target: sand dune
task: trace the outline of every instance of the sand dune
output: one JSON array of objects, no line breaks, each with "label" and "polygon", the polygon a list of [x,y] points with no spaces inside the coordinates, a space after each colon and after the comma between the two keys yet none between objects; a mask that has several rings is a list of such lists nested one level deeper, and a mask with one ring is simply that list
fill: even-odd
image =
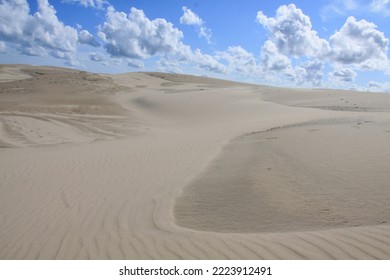
[{"label": "sand dune", "polygon": [[18,65],[1,66],[0,104],[0,259],[390,259],[390,184],[390,96],[384,94],[280,89],[243,84],[192,76],[155,73],[136,73],[116,75],[100,75],[67,69]]}]

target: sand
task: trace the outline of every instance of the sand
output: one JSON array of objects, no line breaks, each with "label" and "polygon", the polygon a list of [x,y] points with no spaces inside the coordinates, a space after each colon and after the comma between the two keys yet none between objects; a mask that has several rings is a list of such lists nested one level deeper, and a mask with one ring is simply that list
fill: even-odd
[{"label": "sand", "polygon": [[156,73],[133,73],[117,75],[101,75],[68,69],[22,65],[3,65],[0,69],[0,231],[0,259],[390,259],[390,95],[346,91],[282,89],[183,75]]}]

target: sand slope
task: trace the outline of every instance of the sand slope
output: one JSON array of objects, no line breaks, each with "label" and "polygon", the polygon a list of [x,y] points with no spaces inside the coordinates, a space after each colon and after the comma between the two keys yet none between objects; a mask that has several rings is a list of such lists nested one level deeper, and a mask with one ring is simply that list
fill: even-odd
[{"label": "sand slope", "polygon": [[[110,76],[93,74],[67,69],[10,65],[1,67],[7,72],[0,89],[0,259],[390,259],[389,155],[390,147],[390,97],[379,94],[358,94],[351,92],[301,91],[246,85],[197,77],[152,73],[136,73]],[[201,206],[203,213],[183,208],[183,201]],[[221,213],[212,225],[205,223],[211,212]],[[214,191],[197,188],[196,184],[203,181],[214,187]],[[345,100],[365,110],[356,110],[344,105]],[[250,215],[246,215],[241,206],[247,206]],[[19,72],[17,81],[9,78]],[[365,174],[360,174],[362,170],[370,170]]]}]

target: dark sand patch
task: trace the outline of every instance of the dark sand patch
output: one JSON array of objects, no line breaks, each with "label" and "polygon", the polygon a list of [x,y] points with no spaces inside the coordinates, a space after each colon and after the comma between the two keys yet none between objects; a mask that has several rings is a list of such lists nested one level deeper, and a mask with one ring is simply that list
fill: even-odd
[{"label": "dark sand patch", "polygon": [[346,227],[374,225],[390,223],[390,141],[389,134],[384,132],[384,128],[389,126],[390,122],[365,122],[365,119],[347,123],[311,124],[271,130],[261,133],[249,134],[233,141],[225,148],[219,158],[198,178],[185,188],[182,196],[177,199],[174,211],[176,222],[180,226],[197,230],[221,232],[277,232],[313,230]]}]

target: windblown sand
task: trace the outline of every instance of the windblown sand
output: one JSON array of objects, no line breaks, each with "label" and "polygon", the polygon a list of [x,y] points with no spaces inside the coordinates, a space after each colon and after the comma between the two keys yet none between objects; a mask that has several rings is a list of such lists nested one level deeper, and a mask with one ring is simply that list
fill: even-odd
[{"label": "windblown sand", "polygon": [[390,95],[342,91],[283,89],[236,83],[194,76],[157,73],[136,73],[117,75],[100,75],[67,69],[21,65],[2,65],[0,69],[0,259],[390,259]]}]

